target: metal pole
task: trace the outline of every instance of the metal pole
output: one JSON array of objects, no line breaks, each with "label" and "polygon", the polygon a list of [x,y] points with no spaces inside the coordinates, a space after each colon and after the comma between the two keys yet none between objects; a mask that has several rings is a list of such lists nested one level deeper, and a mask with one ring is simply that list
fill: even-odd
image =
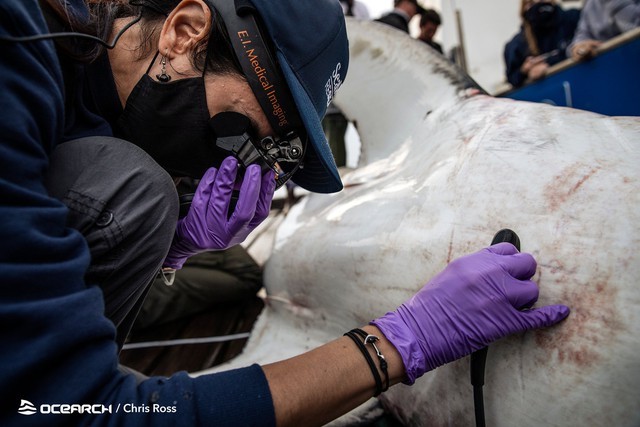
[{"label": "metal pole", "polygon": [[458,64],[463,71],[468,74],[466,55],[466,50],[464,44],[464,39],[462,23],[461,11],[457,8],[455,9],[456,23],[459,43],[458,44],[457,60]]}]

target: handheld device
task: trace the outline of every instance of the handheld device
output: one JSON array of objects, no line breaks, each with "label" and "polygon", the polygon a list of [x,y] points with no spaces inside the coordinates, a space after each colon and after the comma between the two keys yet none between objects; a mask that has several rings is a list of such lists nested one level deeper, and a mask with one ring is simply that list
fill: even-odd
[{"label": "handheld device", "polygon": [[[483,396],[483,391],[485,367],[488,347],[485,347],[472,353],[470,357],[470,375],[473,388],[474,406],[476,423],[476,427],[485,427],[485,418]],[[503,242],[508,242],[514,245],[519,252],[520,250],[520,240],[517,234],[513,231],[509,229],[502,229],[496,233],[491,243],[493,245]]]},{"label": "handheld device", "polygon": [[238,159],[239,163],[245,168],[252,164],[259,164],[263,171],[272,170],[277,174],[277,180],[286,175],[281,166],[288,163],[295,165],[300,162],[304,151],[304,144],[298,135],[291,133],[290,138],[281,138],[267,137],[260,139],[253,137],[251,131],[251,126],[249,118],[237,112],[222,112],[212,117],[209,123],[216,139],[216,146],[228,152]]}]

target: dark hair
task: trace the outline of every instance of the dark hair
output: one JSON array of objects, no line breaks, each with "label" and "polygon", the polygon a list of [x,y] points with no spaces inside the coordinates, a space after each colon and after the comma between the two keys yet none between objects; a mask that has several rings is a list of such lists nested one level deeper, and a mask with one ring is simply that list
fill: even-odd
[{"label": "dark hair", "polygon": [[523,32],[531,55],[536,56],[540,55],[541,52],[536,39],[533,29],[531,25],[525,17],[525,14],[527,10],[527,0],[522,0],[520,8],[520,15],[522,22]]},{"label": "dark hair", "polygon": [[426,23],[430,22],[436,25],[436,26],[440,26],[441,24],[441,18],[440,16],[435,10],[431,9],[427,9],[422,12],[419,25],[420,25],[420,27],[424,26]]},{"label": "dark hair", "polygon": [[[86,0],[90,14],[89,19],[74,15],[68,8],[66,0],[42,0],[48,9],[46,12],[67,31],[72,31],[92,35],[104,40],[111,40],[113,26],[116,19],[141,16],[141,37],[138,58],[145,58],[155,49],[159,36],[159,28],[170,12],[176,7],[180,0]],[[221,74],[242,74],[231,45],[227,31],[217,10],[210,5],[212,12],[212,29],[208,39],[203,40],[197,45],[191,58],[192,65],[198,70]],[[90,62],[104,52],[105,47],[97,43],[83,41],[79,50],[77,42],[70,44],[68,40],[56,42],[65,53],[77,59]]]}]

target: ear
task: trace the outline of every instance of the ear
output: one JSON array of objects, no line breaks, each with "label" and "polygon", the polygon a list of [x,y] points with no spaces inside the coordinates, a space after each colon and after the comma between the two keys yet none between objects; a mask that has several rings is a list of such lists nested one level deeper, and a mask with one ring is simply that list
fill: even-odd
[{"label": "ear", "polygon": [[171,59],[176,56],[190,53],[197,43],[208,37],[211,27],[211,11],[205,2],[201,0],[182,0],[173,10],[166,19],[161,31],[158,47],[159,52],[167,56]]}]

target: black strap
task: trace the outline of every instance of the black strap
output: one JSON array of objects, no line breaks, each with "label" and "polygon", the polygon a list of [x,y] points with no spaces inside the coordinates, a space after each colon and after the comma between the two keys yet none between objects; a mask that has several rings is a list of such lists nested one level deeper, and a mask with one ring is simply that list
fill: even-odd
[{"label": "black strap", "polygon": [[385,377],[385,387],[380,392],[384,392],[389,389],[389,385],[388,364],[385,358],[382,354],[378,348],[375,343],[379,341],[379,337],[368,333],[361,329],[353,329],[352,331],[362,337],[364,345],[371,344],[375,351],[377,358],[378,356],[380,370],[384,373]]},{"label": "black strap", "polygon": [[277,64],[268,47],[268,40],[263,35],[260,27],[254,15],[254,9],[250,4],[241,1],[235,2],[231,0],[208,0],[221,14],[236,56],[244,74],[272,127],[278,135],[285,135],[290,132],[303,128],[295,103],[284,78]]},{"label": "black strap", "polygon": [[382,390],[382,381],[378,371],[369,352],[366,348],[364,343],[359,339],[354,330],[353,330],[343,334],[353,340],[356,344],[365,358],[371,370],[376,385],[376,389],[374,395],[376,397],[381,394]]}]

